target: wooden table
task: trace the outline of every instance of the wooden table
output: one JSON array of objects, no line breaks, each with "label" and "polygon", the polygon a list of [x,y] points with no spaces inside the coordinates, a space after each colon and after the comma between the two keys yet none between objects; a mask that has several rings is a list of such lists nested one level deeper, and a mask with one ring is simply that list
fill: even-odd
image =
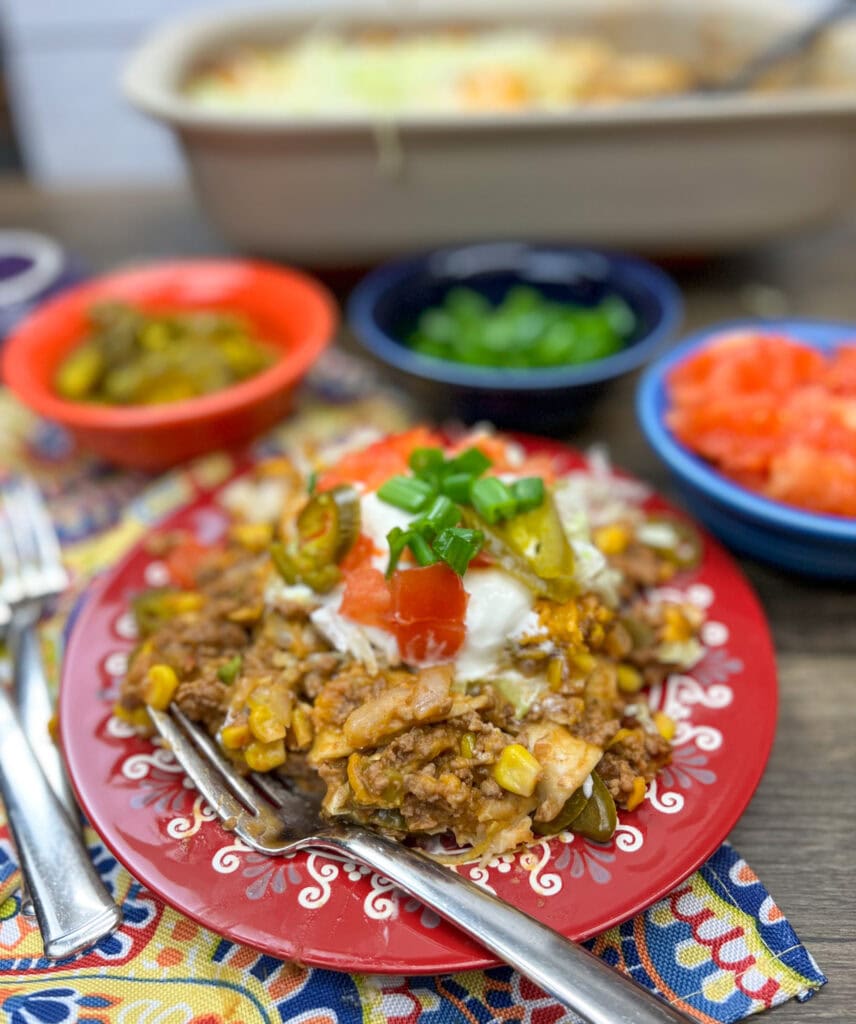
[{"label": "wooden table", "polygon": [[[778,736],[767,772],[755,797],[731,838],[770,890],[830,979],[830,985],[806,1007],[791,1004],[774,1012],[777,1024],[856,1021],[856,710],[856,587],[806,582],[746,561],[744,567],[768,613],[778,654],[781,694]],[[685,292],[688,328],[749,314],[794,315],[856,321],[856,220],[751,256],[671,267]],[[20,184],[0,184],[0,225],[34,228],[54,235],[97,270],[134,259],[226,251],[183,191],[128,191],[42,195]],[[577,444],[607,441],[616,462],[669,494],[671,487],[663,469],[640,435],[633,409],[634,379],[620,382],[598,408],[591,424],[572,439]],[[332,282],[340,286],[350,275],[337,275]]]}]

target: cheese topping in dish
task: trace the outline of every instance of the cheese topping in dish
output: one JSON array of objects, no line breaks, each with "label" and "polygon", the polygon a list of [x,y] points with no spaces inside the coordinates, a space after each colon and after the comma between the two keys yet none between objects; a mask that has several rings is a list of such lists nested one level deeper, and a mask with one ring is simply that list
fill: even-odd
[{"label": "cheese topping in dish", "polygon": [[517,28],[477,31],[462,30],[338,35],[322,31],[307,33],[279,46],[235,46],[196,71],[185,84],[185,94],[203,107],[240,114],[280,113],[298,117],[517,111],[556,110],[587,103],[623,101],[687,91],[695,79],[686,63],[668,55],[622,53],[602,39]]}]

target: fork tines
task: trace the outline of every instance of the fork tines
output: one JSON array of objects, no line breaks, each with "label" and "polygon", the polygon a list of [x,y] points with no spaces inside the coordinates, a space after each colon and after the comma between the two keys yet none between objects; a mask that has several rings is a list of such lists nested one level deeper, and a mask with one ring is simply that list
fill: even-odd
[{"label": "fork tines", "polygon": [[290,845],[286,838],[284,818],[280,815],[297,799],[275,780],[269,777],[253,773],[250,777],[264,792],[264,796],[224,758],[212,738],[186,716],[176,705],[172,705],[169,713],[148,707],[148,713],[157,732],[225,827],[236,834],[248,845],[259,852],[271,855],[287,852]]},{"label": "fork tines", "polygon": [[60,545],[43,499],[36,485],[30,479],[14,477],[4,482],[0,488],[0,601],[12,606],[24,601],[45,599],[61,592],[67,586],[68,578],[62,560]]}]

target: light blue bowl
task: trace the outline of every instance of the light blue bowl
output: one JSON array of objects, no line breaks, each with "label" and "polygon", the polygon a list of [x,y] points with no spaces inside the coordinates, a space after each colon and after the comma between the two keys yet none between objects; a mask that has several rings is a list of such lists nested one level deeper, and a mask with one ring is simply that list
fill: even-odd
[{"label": "light blue bowl", "polygon": [[718,324],[693,335],[650,365],[641,380],[637,394],[637,414],[649,443],[671,471],[684,501],[691,513],[733,549],[764,562],[811,577],[856,581],[856,520],[808,512],[761,496],[729,480],[677,441],[665,423],[668,400],[665,383],[669,373],[691,353],[707,345],[713,336],[725,331],[744,328],[786,334],[829,353],[844,341],[856,342],[856,325],[807,320],[750,320]]}]

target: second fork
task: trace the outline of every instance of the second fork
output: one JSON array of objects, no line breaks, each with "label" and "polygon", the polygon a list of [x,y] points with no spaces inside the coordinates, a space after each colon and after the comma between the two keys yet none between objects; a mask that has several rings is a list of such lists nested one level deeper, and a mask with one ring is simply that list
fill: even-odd
[{"label": "second fork", "polygon": [[[3,482],[0,492],[0,602],[8,612],[8,644],[13,666],[14,711],[5,692],[2,696],[6,721],[5,743],[19,752],[10,761],[8,749],[0,752],[7,771],[2,786],[10,822],[16,838],[24,882],[36,882],[35,900],[31,902],[27,884],[22,886],[22,911],[37,914],[47,957],[66,956],[110,932],[120,920],[120,913],[92,870],[79,828],[79,813],[59,751],[49,732],[52,704],[36,628],[46,602],[63,591],[68,583],[59,543],[43,501],[34,483],[23,478]],[[53,819],[57,857],[64,854],[69,871],[74,868],[78,882],[78,891],[56,888],[42,877],[41,847],[51,836],[42,834]],[[22,806],[18,798],[19,773],[27,777],[29,804]]]}]

